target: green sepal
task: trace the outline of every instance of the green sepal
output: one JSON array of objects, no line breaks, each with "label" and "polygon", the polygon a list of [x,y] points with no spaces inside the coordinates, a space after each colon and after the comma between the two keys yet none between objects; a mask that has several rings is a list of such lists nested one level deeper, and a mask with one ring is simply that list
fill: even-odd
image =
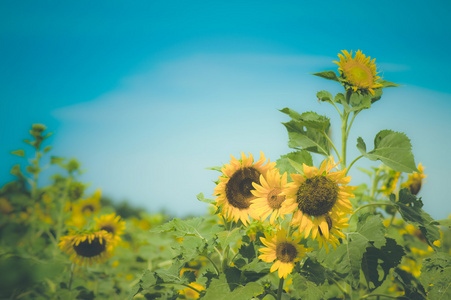
[{"label": "green sepal", "polygon": [[381,130],[376,136],[374,142],[374,150],[367,152],[365,143],[360,136],[357,140],[357,148],[361,153],[364,156],[373,161],[378,160],[382,161],[386,165],[396,171],[411,173],[415,171],[418,172],[411,149],[411,144],[409,138],[404,133],[396,132],[389,130]]},{"label": "green sepal", "polygon": [[214,205],[215,203],[216,205],[216,201],[213,199],[209,199],[205,198],[203,193],[200,193],[196,196],[198,200],[206,203]]},{"label": "green sepal", "polygon": [[322,71],[324,72],[312,73],[312,75],[313,75],[330,80],[337,81],[335,82],[340,82],[340,80],[339,78],[334,71]]},{"label": "green sepal", "polygon": [[400,87],[402,86],[395,83],[384,80],[380,80],[378,81],[377,82],[377,83],[382,84],[382,88],[393,87]]}]

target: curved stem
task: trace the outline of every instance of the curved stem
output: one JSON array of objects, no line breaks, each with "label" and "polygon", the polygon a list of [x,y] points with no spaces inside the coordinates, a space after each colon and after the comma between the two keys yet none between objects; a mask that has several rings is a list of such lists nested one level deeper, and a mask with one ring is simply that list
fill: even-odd
[{"label": "curved stem", "polygon": [[357,112],[356,114],[354,111],[353,116],[349,124],[346,132],[346,136],[348,136],[350,131],[350,129],[357,114]]},{"label": "curved stem", "polygon": [[347,169],[346,168],[346,158],[347,138],[347,125],[349,114],[347,113],[345,113],[342,117],[341,133],[342,135],[341,162],[341,170]]},{"label": "curved stem", "polygon": [[362,206],[356,209],[353,213],[350,218],[351,218],[360,210],[364,208],[374,206],[378,206],[382,205],[391,206],[395,208],[396,208],[396,206],[390,203],[386,202],[380,202],[376,203],[370,203]]},{"label": "curved stem", "polygon": [[281,279],[280,277],[279,283],[277,296],[276,300],[281,300],[282,293],[283,289],[284,280],[283,276]]},{"label": "curved stem", "polygon": [[344,295],[347,295],[348,294],[346,290],[341,286],[337,280],[331,277],[330,278],[340,290]]},{"label": "curved stem", "polygon": [[217,266],[216,265],[209,256],[205,255],[201,255],[203,256],[209,260],[215,269],[215,270],[218,276],[220,273],[220,272]]},{"label": "curved stem", "polygon": [[364,156],[362,155],[360,155],[360,156],[353,160],[348,167],[345,175],[348,173],[351,168],[353,164],[361,158]]},{"label": "curved stem", "polygon": [[342,114],[338,107],[337,107],[333,101],[330,101],[332,102],[328,102],[330,103],[335,107],[338,112],[341,118],[342,116]]},{"label": "curved stem", "polygon": [[336,148],[334,144],[330,138],[327,134],[328,133],[322,132],[322,134],[328,141],[331,145],[335,152],[337,156],[339,161],[341,160],[340,155],[340,154]]}]

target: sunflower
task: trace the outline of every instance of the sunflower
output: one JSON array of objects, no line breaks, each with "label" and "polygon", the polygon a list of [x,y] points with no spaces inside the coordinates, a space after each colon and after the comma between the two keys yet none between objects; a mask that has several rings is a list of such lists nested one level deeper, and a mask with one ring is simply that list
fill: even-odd
[{"label": "sunflower", "polygon": [[344,56],[339,53],[340,62],[334,61],[339,67],[338,70],[341,76],[341,81],[346,89],[352,89],[354,92],[359,91],[364,93],[369,92],[373,95],[376,93],[372,90],[383,86],[376,81],[381,78],[377,74],[375,62],[375,58],[371,61],[369,55],[367,58],[359,49],[355,54],[354,59],[352,56],[353,52],[349,53],[347,50],[342,50]]},{"label": "sunflower", "polygon": [[[319,248],[325,247],[327,253],[329,252],[329,248],[328,244],[331,244],[335,250],[340,243],[339,238],[343,239],[346,237],[341,230],[349,226],[348,222],[348,218],[345,217],[347,213],[339,212],[337,216],[333,217],[325,216],[329,231],[329,236],[327,237],[323,234],[320,225],[319,227],[320,221],[317,219],[313,220],[314,225],[311,231],[312,239],[316,239],[319,243]],[[304,231],[305,238],[309,237],[310,231]]]},{"label": "sunflower", "polygon": [[266,180],[262,173],[259,180],[260,184],[254,182],[252,185],[256,189],[251,191],[252,194],[258,198],[251,200],[250,210],[251,208],[250,215],[255,219],[259,219],[263,221],[271,214],[270,223],[274,224],[275,219],[280,215],[280,209],[285,199],[285,195],[281,194],[281,193],[287,184],[287,173],[280,175],[279,171],[276,167],[267,171]]},{"label": "sunflower", "polygon": [[296,174],[290,174],[294,182],[289,183],[283,193],[286,197],[286,201],[282,204],[281,213],[286,214],[294,213],[291,222],[291,226],[299,226],[299,231],[309,233],[314,227],[318,227],[325,238],[329,240],[329,231],[330,223],[338,222],[339,212],[352,213],[352,206],[349,199],[355,197],[351,192],[358,187],[347,186],[351,179],[350,176],[345,177],[346,169],[339,171],[331,172],[339,163],[335,164],[332,155],[329,160],[324,160],[319,169],[303,164],[303,169],[304,175]]},{"label": "sunflower", "polygon": [[111,257],[114,247],[114,243],[112,237],[112,235],[104,230],[72,232],[69,235],[61,237],[61,241],[58,245],[62,251],[66,252],[70,257],[71,261],[82,266],[87,265],[91,266],[95,262],[102,263]]},{"label": "sunflower", "polygon": [[393,193],[396,188],[398,182],[401,174],[401,172],[397,172],[393,170],[390,169],[388,173],[388,177],[387,178],[381,187],[381,191],[384,195],[389,196]]},{"label": "sunflower", "polygon": [[304,246],[299,244],[301,237],[293,240],[291,237],[287,237],[287,232],[285,229],[281,228],[274,234],[269,235],[265,232],[265,238],[261,237],[259,238],[266,247],[258,250],[263,253],[258,258],[269,263],[275,261],[270,270],[272,272],[278,271],[279,278],[287,278],[287,275],[291,273],[296,262],[306,255],[306,253],[314,249],[308,248],[304,248]]},{"label": "sunflower", "polygon": [[408,180],[400,185],[402,186],[400,187],[408,188],[413,195],[417,195],[422,187],[423,179],[427,177],[427,175],[424,175],[424,167],[419,162],[418,168],[419,172],[414,172],[413,174],[409,174],[408,176]]},{"label": "sunflower", "polygon": [[75,204],[73,209],[74,213],[78,213],[85,216],[90,216],[95,214],[99,211],[101,207],[100,202],[101,194],[101,190],[97,189],[91,197],[83,200],[80,200],[76,205]]},{"label": "sunflower", "polygon": [[125,221],[120,221],[120,216],[116,216],[116,215],[117,214],[113,213],[112,214],[99,216],[101,217],[100,218],[96,217],[94,219],[96,222],[95,229],[100,230],[104,230],[110,233],[115,241],[118,242],[121,240],[120,235],[122,235],[124,231],[125,227]]},{"label": "sunflower", "polygon": [[229,220],[233,219],[236,223],[240,219],[245,226],[249,221],[249,216],[251,201],[256,198],[252,193],[253,187],[252,183],[260,183],[259,179],[261,174],[265,174],[270,169],[275,167],[275,163],[270,163],[268,159],[267,164],[263,166],[266,160],[263,151],[259,160],[254,163],[253,157],[250,153],[248,159],[242,151],[241,153],[241,160],[238,160],[232,156],[232,160],[221,169],[223,175],[219,177],[219,184],[215,187],[213,195],[217,195],[216,202],[216,207],[222,207],[221,213]]}]

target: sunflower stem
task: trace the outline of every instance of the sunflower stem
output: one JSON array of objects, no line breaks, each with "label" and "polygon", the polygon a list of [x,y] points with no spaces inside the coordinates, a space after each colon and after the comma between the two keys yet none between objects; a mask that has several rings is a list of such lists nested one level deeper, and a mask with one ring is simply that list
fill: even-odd
[{"label": "sunflower stem", "polygon": [[361,158],[364,156],[362,155],[360,155],[360,156],[353,160],[348,167],[345,175],[347,175],[347,174],[351,168],[353,164]]},{"label": "sunflower stem", "polygon": [[378,206],[384,205],[387,206],[391,206],[395,208],[396,208],[396,206],[390,203],[386,202],[379,202],[375,203],[370,203],[362,206],[356,209],[353,213],[350,218],[353,216],[360,210],[367,207]]},{"label": "sunflower stem", "polygon": [[341,133],[342,135],[341,162],[341,170],[347,169],[346,168],[346,160],[347,140],[347,125],[348,121],[349,113],[344,113],[342,117]]},{"label": "sunflower stem", "polygon": [[209,260],[213,266],[218,276],[220,273],[220,272],[217,266],[216,265],[208,255],[201,255],[203,256]]},{"label": "sunflower stem", "polygon": [[276,300],[281,300],[283,288],[284,282],[284,278],[282,278],[284,277],[280,278],[279,283],[277,296]]},{"label": "sunflower stem", "polygon": [[344,295],[344,296],[348,295],[347,291],[343,288],[337,280],[331,277],[330,278],[340,290]]},{"label": "sunflower stem", "polygon": [[71,287],[73,279],[74,271],[75,267],[75,263],[72,263],[71,268],[70,276],[68,285],[68,289],[70,292],[71,288]]},{"label": "sunflower stem", "polygon": [[330,138],[327,134],[328,133],[322,132],[322,134],[328,141],[334,150],[337,156],[339,161],[341,160],[340,155],[340,154],[336,148],[334,144]]},{"label": "sunflower stem", "polygon": [[365,299],[371,297],[383,297],[393,299],[399,299],[399,297],[383,294],[368,294],[363,296],[359,299]]}]

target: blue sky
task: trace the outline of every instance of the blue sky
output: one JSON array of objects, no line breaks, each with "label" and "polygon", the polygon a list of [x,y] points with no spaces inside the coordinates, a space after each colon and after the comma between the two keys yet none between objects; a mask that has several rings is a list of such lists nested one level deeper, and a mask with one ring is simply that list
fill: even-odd
[{"label": "blue sky", "polygon": [[205,213],[206,205],[197,201],[195,195],[201,192],[210,197],[218,174],[203,168],[229,162],[230,155],[238,156],[241,150],[258,156],[261,150],[273,161],[288,152],[286,131],[280,123],[288,120],[278,109],[288,106],[300,112],[312,110],[330,117],[337,123],[337,117],[332,109],[316,101],[316,91],[326,89],[334,93],[341,91],[337,84],[314,77],[309,73],[337,69],[332,62],[341,49],[360,50],[374,58],[384,79],[402,84],[403,88],[387,89],[382,99],[369,111],[360,114],[351,133],[349,160],[358,154],[352,147],[359,135],[371,146],[375,134],[382,128],[405,132],[411,139],[416,160],[426,166],[427,181],[421,193],[427,211],[437,218],[445,218],[451,211],[446,190],[451,164],[447,159],[451,143],[448,138],[451,127],[451,90],[448,73],[451,67],[451,22],[448,16],[451,6],[448,1],[381,1],[375,3],[362,1],[278,1],[228,1],[223,3],[208,1],[112,1],[108,3],[81,1],[29,1],[13,2],[1,1],[0,6],[0,115],[0,166],[4,171],[0,178],[1,185],[12,179],[7,170],[21,160],[7,153],[21,147],[31,123],[45,123],[55,134],[51,140],[53,146],[52,155],[78,158],[87,171],[81,179],[92,183],[91,189],[101,187],[104,194],[118,200],[126,199],[153,212],[163,208],[177,215]]}]

